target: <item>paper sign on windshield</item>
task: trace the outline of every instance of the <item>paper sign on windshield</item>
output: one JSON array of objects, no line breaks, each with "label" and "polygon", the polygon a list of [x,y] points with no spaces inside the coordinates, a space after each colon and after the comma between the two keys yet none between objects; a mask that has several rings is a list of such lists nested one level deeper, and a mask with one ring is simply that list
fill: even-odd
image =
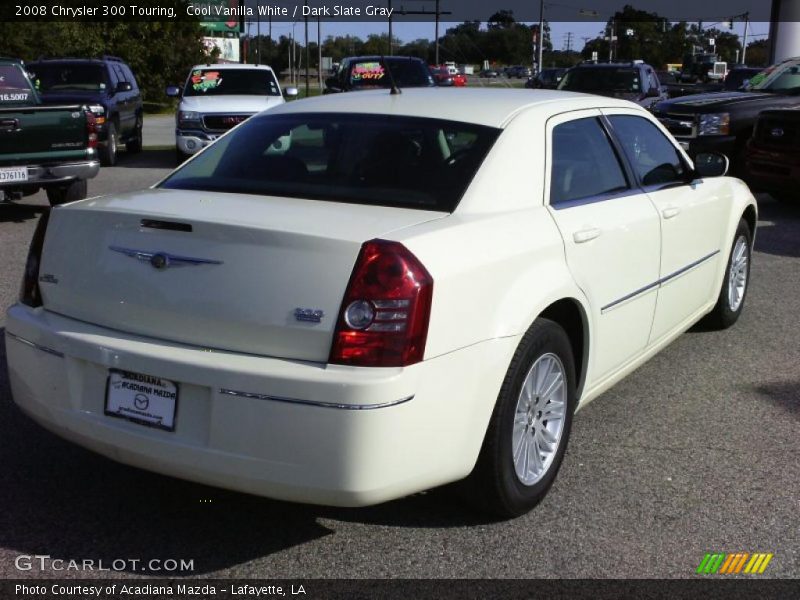
[{"label": "paper sign on windshield", "polygon": [[210,71],[202,72],[200,69],[193,72],[191,79],[193,90],[203,92],[220,86],[223,80],[218,71]]},{"label": "paper sign on windshield", "polygon": [[359,82],[380,81],[385,75],[385,71],[383,66],[378,62],[365,62],[363,63],[359,63],[354,66],[351,77],[353,83]]}]

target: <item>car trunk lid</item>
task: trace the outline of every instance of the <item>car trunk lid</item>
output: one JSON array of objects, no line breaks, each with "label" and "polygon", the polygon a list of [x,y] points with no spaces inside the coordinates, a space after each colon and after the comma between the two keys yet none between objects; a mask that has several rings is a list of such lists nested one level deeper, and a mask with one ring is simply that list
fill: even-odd
[{"label": "car trunk lid", "polygon": [[444,216],[448,213],[250,195],[156,189],[109,198],[94,199],[53,211],[48,229],[40,274],[45,309],[125,332],[204,347],[293,359],[326,362],[342,298],[362,243],[400,229]]}]

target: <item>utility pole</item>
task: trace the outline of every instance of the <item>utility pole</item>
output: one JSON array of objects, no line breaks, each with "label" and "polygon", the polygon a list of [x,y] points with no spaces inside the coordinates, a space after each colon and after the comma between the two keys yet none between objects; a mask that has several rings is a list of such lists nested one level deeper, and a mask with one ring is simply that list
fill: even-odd
[{"label": "utility pole", "polygon": [[[305,41],[305,87],[306,97],[309,97],[310,92],[309,69],[310,68],[309,61],[310,57],[309,40],[308,20],[308,16],[304,15]],[[308,7],[308,0],[304,0],[304,6]],[[304,10],[304,14],[308,12]]]},{"label": "utility pole", "polygon": [[[423,10],[406,10],[401,7],[400,14],[405,15],[435,15],[435,63],[439,65],[439,29],[440,17],[443,15],[449,15],[453,13],[450,11],[444,11],[440,10],[440,0],[435,0],[435,11],[428,11],[423,8]],[[425,1],[423,0],[410,0],[413,1]]]},{"label": "utility pole", "polygon": [[321,17],[318,16],[317,27],[318,54],[318,86],[321,94],[323,88],[322,69],[322,58],[321,35]]},{"label": "utility pole", "polygon": [[572,40],[573,32],[568,32],[563,36],[566,38],[565,43],[566,48],[566,52],[570,52],[571,50],[572,44]]},{"label": "utility pole", "polygon": [[389,13],[388,24],[389,46],[389,56],[393,55],[393,32],[392,13],[393,15],[392,6],[392,0],[388,0],[388,7]]},{"label": "utility pole", "polygon": [[748,34],[749,16],[749,12],[744,12],[744,33],[742,49],[742,64],[746,64],[746,58],[747,40]]},{"label": "utility pole", "polygon": [[542,71],[543,53],[544,39],[545,35],[544,26],[544,9],[545,7],[544,0],[540,0],[540,9],[539,32],[539,40],[537,66],[537,74]]}]

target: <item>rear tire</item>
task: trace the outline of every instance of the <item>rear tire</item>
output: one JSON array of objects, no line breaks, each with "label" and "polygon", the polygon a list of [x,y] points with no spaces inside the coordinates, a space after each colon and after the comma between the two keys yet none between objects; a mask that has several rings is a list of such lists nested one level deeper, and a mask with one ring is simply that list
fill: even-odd
[{"label": "rear tire", "polygon": [[105,144],[99,148],[99,154],[102,166],[114,166],[117,161],[117,133],[115,124],[109,120],[108,125],[107,140]]},{"label": "rear tire", "polygon": [[730,251],[722,286],[717,302],[714,308],[705,319],[706,323],[715,329],[724,329],[733,325],[738,319],[743,309],[750,278],[750,269],[752,246],[752,236],[748,225],[743,218],[738,225]]},{"label": "rear tire", "polygon": [[138,153],[142,151],[143,143],[143,126],[142,117],[138,116],[134,131],[134,137],[126,143],[126,150],[130,153]]},{"label": "rear tire", "polygon": [[55,206],[69,202],[85,199],[87,196],[88,185],[86,179],[80,179],[63,186],[47,188],[46,192],[48,200],[51,206]]},{"label": "rear tire", "polygon": [[537,319],[524,336],[512,360],[500,391],[476,467],[462,486],[462,493],[470,503],[481,509],[505,518],[516,517],[528,512],[543,499],[556,477],[566,449],[576,404],[576,379],[573,354],[567,334],[561,326],[547,319]]}]

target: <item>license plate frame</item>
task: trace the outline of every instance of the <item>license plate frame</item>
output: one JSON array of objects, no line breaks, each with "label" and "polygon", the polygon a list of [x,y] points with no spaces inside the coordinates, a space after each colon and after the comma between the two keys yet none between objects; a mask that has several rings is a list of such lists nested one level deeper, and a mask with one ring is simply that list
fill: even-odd
[{"label": "license plate frame", "polygon": [[[0,184],[17,183],[25,183],[29,181],[29,174],[27,166],[23,166],[19,167],[0,167]],[[14,177],[14,173],[19,176]]]},{"label": "license plate frame", "polygon": [[104,414],[110,417],[124,419],[143,426],[170,432],[175,432],[180,390],[178,382],[155,376],[119,369],[109,369],[107,378],[104,405]]}]

